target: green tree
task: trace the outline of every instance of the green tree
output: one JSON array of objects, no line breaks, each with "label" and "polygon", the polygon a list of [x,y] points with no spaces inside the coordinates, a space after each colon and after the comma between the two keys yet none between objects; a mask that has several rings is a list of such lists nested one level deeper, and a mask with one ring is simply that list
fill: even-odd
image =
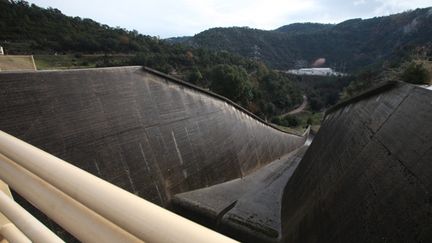
[{"label": "green tree", "polygon": [[406,68],[401,75],[402,80],[409,83],[418,84],[425,84],[429,83],[430,79],[430,75],[428,71],[422,64],[418,64],[414,62],[411,62]]},{"label": "green tree", "polygon": [[246,71],[242,67],[231,65],[221,64],[217,65],[211,70],[209,78],[211,82],[210,87],[211,90],[228,98],[236,102],[246,102],[251,100],[252,92],[252,88]]},{"label": "green tree", "polygon": [[189,82],[193,83],[194,84],[198,84],[203,78],[203,77],[199,69],[197,68],[193,68],[191,72],[189,74],[187,78]]},{"label": "green tree", "polygon": [[289,116],[285,116],[282,121],[283,123],[283,125],[290,127],[294,127],[299,125],[299,119],[298,121],[297,117],[288,115]]},{"label": "green tree", "polygon": [[272,123],[287,127],[294,127],[298,126],[300,122],[299,121],[297,117],[288,115],[284,117],[281,117],[277,116],[272,118],[271,121]]}]

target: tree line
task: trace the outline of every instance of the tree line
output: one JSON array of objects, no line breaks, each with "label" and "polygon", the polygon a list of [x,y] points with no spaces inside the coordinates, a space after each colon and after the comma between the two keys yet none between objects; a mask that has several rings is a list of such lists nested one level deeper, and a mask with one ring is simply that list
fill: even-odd
[{"label": "tree line", "polygon": [[[75,54],[76,58],[84,54],[98,54],[102,56],[98,66],[129,65],[144,65],[178,77],[224,96],[241,105],[262,118],[266,119],[292,108],[302,101],[301,90],[288,78],[268,68],[264,63],[224,51],[213,51],[201,48],[194,48],[180,44],[171,44],[157,38],[140,34],[136,31],[129,31],[118,27],[114,28],[99,23],[92,20],[65,16],[60,10],[51,8],[45,9],[21,0],[17,1],[0,0],[0,45],[4,46],[8,54]],[[115,53],[132,54],[131,57],[118,59],[112,58],[103,58]]]}]

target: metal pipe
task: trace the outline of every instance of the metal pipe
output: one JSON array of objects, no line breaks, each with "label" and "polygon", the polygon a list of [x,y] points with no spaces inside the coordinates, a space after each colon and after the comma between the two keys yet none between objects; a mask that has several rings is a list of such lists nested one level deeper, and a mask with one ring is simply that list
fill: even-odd
[{"label": "metal pipe", "polygon": [[11,193],[7,184],[5,184],[1,179],[0,182],[0,191],[4,192],[8,197],[13,198]]},{"label": "metal pipe", "polygon": [[70,233],[83,242],[143,242],[134,236],[92,211],[83,205],[22,167],[0,153],[0,176],[9,186],[40,210]]},{"label": "metal pipe", "polygon": [[0,211],[10,220],[28,237],[34,242],[48,242],[46,243],[55,242],[59,243],[63,242],[60,238],[51,231],[48,228],[35,218],[18,204],[14,200],[7,196],[4,192],[0,191]]},{"label": "metal pipe", "polygon": [[12,243],[31,243],[31,240],[26,237],[15,225],[11,223],[7,223],[7,224],[0,226],[0,234],[8,241]]},{"label": "metal pipe", "polygon": [[[0,239],[0,243],[8,243],[10,242],[6,239],[6,235],[8,236],[10,240],[14,241],[18,241],[19,240],[23,242],[27,242],[26,239],[28,239],[26,235],[19,230],[15,225],[13,225],[7,217],[1,213],[2,212],[1,207],[2,207],[4,203],[0,201]],[[0,182],[0,193],[4,195],[8,198],[13,201],[11,193],[7,184],[5,184],[1,179]],[[4,237],[2,233],[6,234]]]},{"label": "metal pipe", "polygon": [[[4,193],[9,197],[12,198],[12,197],[11,193],[7,184],[5,184],[0,178],[0,191]],[[6,223],[10,223],[10,220],[4,215],[3,215],[0,210],[0,226],[6,224]],[[0,234],[0,239],[1,241],[2,237]]]},{"label": "metal pipe", "polygon": [[109,183],[60,159],[37,148],[1,131],[0,132],[0,152],[16,162],[20,165],[43,179],[117,225],[121,227],[141,239],[151,242],[234,242],[232,239],[206,228],[198,224],[179,216]]}]

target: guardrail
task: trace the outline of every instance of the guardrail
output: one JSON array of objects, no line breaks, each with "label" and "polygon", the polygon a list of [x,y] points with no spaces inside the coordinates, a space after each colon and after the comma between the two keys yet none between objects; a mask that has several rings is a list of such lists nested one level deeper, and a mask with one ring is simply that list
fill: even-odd
[{"label": "guardrail", "polygon": [[[122,189],[10,135],[0,131],[0,178],[4,181],[14,190],[79,240],[85,242],[236,242],[231,239],[162,208]],[[31,240],[35,242],[61,242],[61,240],[11,199],[0,194],[1,211],[13,223]],[[4,238],[9,239],[7,234],[0,233]]]}]

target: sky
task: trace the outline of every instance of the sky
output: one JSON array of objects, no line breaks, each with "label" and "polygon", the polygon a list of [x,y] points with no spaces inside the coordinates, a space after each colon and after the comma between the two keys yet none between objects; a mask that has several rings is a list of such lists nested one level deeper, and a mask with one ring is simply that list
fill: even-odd
[{"label": "sky", "polygon": [[368,18],[402,12],[407,10],[432,6],[432,0],[303,0],[123,0],[119,1],[105,0],[76,0],[72,1],[58,0],[29,0],[28,2],[44,7],[50,7],[59,9],[66,15],[92,19],[98,22],[114,27],[119,27],[131,30],[136,30],[143,34],[164,38],[180,36],[190,36],[210,28],[218,27],[246,26],[253,28],[271,30],[287,24],[301,22],[338,23],[348,19],[357,18]]}]

